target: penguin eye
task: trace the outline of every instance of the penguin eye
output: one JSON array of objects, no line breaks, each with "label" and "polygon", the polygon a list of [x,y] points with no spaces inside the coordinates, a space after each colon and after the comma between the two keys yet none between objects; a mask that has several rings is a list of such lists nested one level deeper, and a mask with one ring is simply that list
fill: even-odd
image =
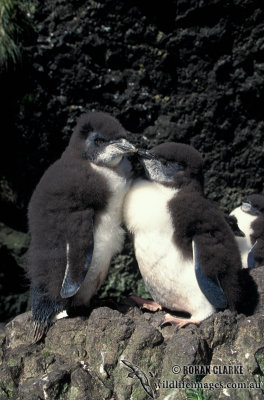
[{"label": "penguin eye", "polygon": [[106,141],[104,138],[96,138],[94,141],[97,146],[99,146],[103,145]]},{"label": "penguin eye", "polygon": [[158,160],[162,165],[167,166],[168,161],[166,161],[166,160],[162,158],[158,158]]},{"label": "penguin eye", "polygon": [[172,167],[171,163],[170,162],[166,162],[165,164],[166,168],[171,169]]}]

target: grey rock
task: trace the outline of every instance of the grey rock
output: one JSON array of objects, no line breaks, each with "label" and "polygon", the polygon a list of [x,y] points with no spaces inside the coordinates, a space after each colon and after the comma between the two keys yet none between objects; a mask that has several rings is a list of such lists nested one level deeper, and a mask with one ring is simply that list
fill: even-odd
[{"label": "grey rock", "polygon": [[0,280],[0,301],[1,305],[0,312],[0,321],[5,321],[26,310],[28,303],[29,294],[27,288],[24,268],[26,261],[26,253],[28,245],[28,235],[24,233],[11,228],[0,222],[0,257],[1,261]]},{"label": "grey rock", "polygon": [[259,297],[258,302],[258,306],[257,304],[256,310],[260,311],[264,309],[264,266],[250,270],[250,274],[253,279],[257,284]]},{"label": "grey rock", "polygon": [[[129,399],[146,400],[150,398],[184,400],[189,395],[200,392],[200,396],[213,395],[213,398],[224,400],[228,397],[239,400],[250,399],[262,400],[264,393],[263,381],[264,371],[264,334],[263,283],[263,267],[251,272],[259,291],[259,303],[255,313],[250,316],[233,314],[228,310],[216,313],[201,323],[200,328],[192,325],[178,331],[172,326],[159,327],[164,317],[165,311],[155,313],[143,312],[128,303],[117,306],[118,310],[105,307],[94,308],[88,317],[67,318],[58,320],[52,325],[44,339],[36,344],[31,344],[31,313],[27,312],[18,316],[6,325],[0,336],[0,399],[15,398],[21,400],[54,399],[77,400],[81,399],[94,400],[125,400]],[[145,390],[135,371],[139,371],[146,384]],[[190,385],[196,385],[196,392],[191,392]],[[203,385],[203,389],[197,389],[197,385]]]}]

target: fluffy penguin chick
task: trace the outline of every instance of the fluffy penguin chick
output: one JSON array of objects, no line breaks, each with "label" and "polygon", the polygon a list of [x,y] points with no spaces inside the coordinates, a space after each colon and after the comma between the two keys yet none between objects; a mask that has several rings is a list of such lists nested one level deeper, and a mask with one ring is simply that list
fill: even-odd
[{"label": "fluffy penguin chick", "polygon": [[130,184],[131,166],[126,157],[137,150],[125,138],[126,132],[117,120],[107,114],[94,112],[83,115],[79,120],[68,145],[61,158],[48,168],[36,188],[30,201],[28,214],[31,239],[28,261],[28,274],[31,281],[32,299],[32,311],[34,323],[34,341],[40,339],[55,315],[71,306],[88,305],[91,298],[100,287],[107,274],[111,258],[122,249],[124,238],[124,231],[121,226],[123,200]]},{"label": "fluffy penguin chick", "polygon": [[236,218],[239,229],[244,232],[244,237],[236,237],[237,242],[240,250],[243,268],[253,268],[264,265],[264,196],[255,194],[246,197],[243,201],[241,206],[233,210],[229,215]]},{"label": "fluffy penguin chick", "polygon": [[215,206],[211,201],[206,200],[203,196],[202,160],[200,154],[190,146],[178,143],[166,143],[155,147],[150,151],[139,151],[148,179],[135,182],[126,196],[124,204],[124,218],[127,228],[133,235],[135,252],[139,267],[143,278],[155,302],[161,306],[174,311],[183,311],[192,314],[190,319],[177,318],[167,315],[163,323],[170,322],[182,327],[190,323],[199,325],[201,321],[208,317],[218,309],[228,307],[235,309],[240,293],[238,274],[241,267],[240,254],[233,234],[222,213]]}]

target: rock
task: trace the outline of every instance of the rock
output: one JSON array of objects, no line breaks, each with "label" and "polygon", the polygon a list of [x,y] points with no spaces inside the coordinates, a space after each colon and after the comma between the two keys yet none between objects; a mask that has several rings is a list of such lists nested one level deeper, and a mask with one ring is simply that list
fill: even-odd
[{"label": "rock", "polygon": [[19,313],[24,312],[27,308],[29,299],[28,284],[26,280],[24,268],[26,260],[26,252],[28,244],[28,235],[22,232],[20,232],[9,227],[4,224],[0,223],[0,256],[1,260],[0,283],[0,301],[1,305],[0,314],[0,321],[6,321],[12,318]]},{"label": "rock", "polygon": [[[146,400],[150,398],[184,400],[188,395],[212,395],[218,399],[263,399],[264,351],[263,266],[250,273],[259,290],[259,304],[254,314],[246,317],[243,313],[236,315],[228,310],[216,313],[201,323],[200,327],[191,325],[176,332],[173,326],[159,327],[166,311],[154,313],[143,312],[128,303],[115,305],[115,309],[108,307],[101,307],[93,309],[88,317],[76,317],[57,320],[50,328],[46,336],[38,344],[31,344],[31,312],[21,314],[6,325],[4,331],[0,332],[0,399],[15,398],[21,400],[54,399],[77,400],[82,399],[97,400],[125,400],[129,399]],[[146,382],[144,387],[141,382]]]},{"label": "rock", "polygon": [[255,283],[256,282],[258,289],[259,298],[258,299],[257,311],[260,311],[264,309],[264,266],[250,270],[250,274],[253,279]]},{"label": "rock", "polygon": [[[263,77],[263,41],[262,28],[264,13],[257,0],[229,3],[223,0],[199,3],[183,1],[179,4],[172,0],[168,1],[165,8],[159,3],[155,6],[142,5],[138,0],[122,3],[111,0],[90,2],[84,1],[69,3],[58,0],[49,0],[44,3],[37,2],[31,13],[32,24],[35,28],[35,34],[24,38],[22,45],[25,67],[0,76],[3,98],[3,117],[10,136],[5,139],[4,153],[10,152],[13,156],[3,167],[3,191],[1,203],[8,212],[7,218],[14,223],[14,208],[24,212],[29,198],[36,183],[47,166],[60,156],[66,144],[77,116],[85,110],[98,109],[110,112],[117,116],[129,131],[136,132],[133,136],[134,142],[141,142],[142,136],[147,136],[147,146],[169,139],[194,144],[205,155],[206,190],[211,199],[219,200],[225,209],[233,209],[244,194],[262,190],[263,155],[261,150],[263,123],[261,116],[263,101],[262,85]],[[18,91],[10,93],[8,89],[12,82]],[[22,223],[20,214],[19,224],[25,226],[25,212]],[[153,137],[153,132],[162,134]]]}]

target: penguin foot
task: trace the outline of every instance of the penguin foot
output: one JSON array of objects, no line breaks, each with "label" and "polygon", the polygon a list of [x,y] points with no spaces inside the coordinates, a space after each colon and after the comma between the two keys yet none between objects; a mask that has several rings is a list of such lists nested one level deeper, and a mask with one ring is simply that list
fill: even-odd
[{"label": "penguin foot", "polygon": [[34,344],[38,342],[44,335],[47,332],[48,328],[48,324],[43,324],[38,321],[35,320],[33,323],[32,330],[32,344]]},{"label": "penguin foot", "polygon": [[62,311],[58,314],[46,321],[43,321],[33,320],[32,331],[31,330],[32,338],[32,344],[34,344],[38,342],[47,332],[52,321],[53,320],[57,320],[69,317],[65,309],[64,311]]},{"label": "penguin foot", "polygon": [[164,321],[161,324],[161,326],[163,326],[168,323],[170,323],[174,325],[179,329],[190,324],[193,324],[199,326],[201,322],[190,319],[186,319],[174,317],[171,315],[166,313]]},{"label": "penguin foot", "polygon": [[64,310],[65,306],[64,302],[58,302],[49,298],[42,288],[38,287],[32,287],[32,317],[33,321],[32,332],[32,343],[36,343],[45,335],[49,328],[55,316]]},{"label": "penguin foot", "polygon": [[159,310],[162,310],[162,306],[159,305],[159,304],[152,300],[143,299],[135,295],[130,296],[130,298],[139,306],[143,309],[149,310],[150,311],[155,312]]}]

